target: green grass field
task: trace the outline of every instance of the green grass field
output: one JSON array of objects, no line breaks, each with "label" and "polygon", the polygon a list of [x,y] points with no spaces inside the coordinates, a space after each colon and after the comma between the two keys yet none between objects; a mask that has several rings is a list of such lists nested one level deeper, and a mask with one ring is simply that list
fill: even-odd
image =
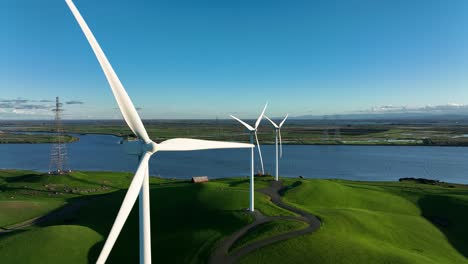
[{"label": "green grass field", "polygon": [[[57,142],[57,138],[55,135],[45,134],[26,134],[8,133],[4,133],[0,132],[0,144],[35,144],[52,143]],[[79,138],[68,135],[64,135],[61,139],[62,142],[69,143],[73,142],[78,141]]]},{"label": "green grass field", "polygon": [[[285,263],[290,260],[296,263],[468,263],[468,188],[463,186],[445,187],[405,182],[358,182],[339,180],[304,180],[286,179],[285,184],[293,186],[284,192],[283,201],[319,216],[323,225],[317,232],[267,246],[244,257],[241,263]],[[91,263],[95,261],[116,215],[132,175],[128,173],[88,172],[77,172],[67,176],[49,176],[27,171],[0,171],[0,222],[5,227],[24,221],[29,217],[36,217],[65,205],[82,204],[72,215],[61,216],[24,229],[0,235],[0,257],[1,263],[51,263]],[[248,179],[238,178],[214,180],[204,184],[192,184],[188,182],[151,178],[151,208],[153,261],[160,263],[205,263],[220,240],[254,220],[245,212],[248,202]],[[109,263],[134,263],[138,258],[138,212],[135,206],[110,256]],[[239,247],[259,239],[304,227],[300,222],[280,220],[259,226],[243,237],[235,246]],[[256,208],[268,216],[293,214],[272,204],[266,195],[256,192]],[[270,183],[268,178],[256,179],[256,189],[265,187]],[[11,208],[15,206],[19,208],[36,208],[28,213],[16,213]]]}]

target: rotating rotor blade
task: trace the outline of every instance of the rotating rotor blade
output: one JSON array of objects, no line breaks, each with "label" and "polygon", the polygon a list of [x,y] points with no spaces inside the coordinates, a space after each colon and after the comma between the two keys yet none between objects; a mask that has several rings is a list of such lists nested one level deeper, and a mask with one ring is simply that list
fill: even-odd
[{"label": "rotating rotor blade", "polygon": [[280,146],[280,159],[282,156],[282,142],[281,133],[281,129],[278,129],[279,138]]},{"label": "rotating rotor blade", "polygon": [[230,115],[232,118],[236,120],[242,124],[250,131],[254,131],[255,129],[251,126],[238,118],[232,115]]},{"label": "rotating rotor blade", "polygon": [[262,174],[264,174],[264,167],[263,162],[262,155],[259,142],[256,130],[255,132],[255,136],[257,144],[257,148],[259,153],[260,161],[261,162]]},{"label": "rotating rotor blade", "polygon": [[279,125],[280,129],[288,117],[289,114],[288,113]]},{"label": "rotating rotor blade", "polygon": [[257,120],[255,124],[255,129],[257,129],[265,113],[266,109],[268,105],[268,103],[266,103],[263,110],[261,114]]},{"label": "rotating rotor blade", "polygon": [[140,163],[126,194],[117,216],[115,220],[111,230],[107,238],[103,248],[96,263],[100,264],[104,264],[107,259],[124,224],[128,216],[131,211],[136,200],[140,192],[146,173],[148,166],[148,162],[151,155],[147,151],[141,159]]},{"label": "rotating rotor blade", "polygon": [[214,141],[194,139],[184,138],[174,138],[176,139],[171,139],[164,141],[157,145],[157,151],[191,151],[198,150],[219,149],[245,148],[251,148],[256,147],[252,144],[232,142]]},{"label": "rotating rotor blade", "polygon": [[269,117],[265,115],[264,117],[269,121],[270,121],[270,122],[275,128],[279,128],[277,124],[272,121]]},{"label": "rotating rotor blade", "polygon": [[142,122],[132,102],[104,53],[87,24],[72,1],[73,0],[65,0],[81,28],[97,58],[104,73],[111,88],[120,110],[126,122],[135,135],[147,143],[152,142],[149,138]]}]

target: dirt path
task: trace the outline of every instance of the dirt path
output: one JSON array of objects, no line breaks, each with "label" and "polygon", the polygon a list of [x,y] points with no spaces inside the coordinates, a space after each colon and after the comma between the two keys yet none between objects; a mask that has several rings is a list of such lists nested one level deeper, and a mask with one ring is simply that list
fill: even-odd
[{"label": "dirt path", "polygon": [[[270,244],[292,238],[312,232],[316,230],[320,227],[321,223],[319,219],[313,215],[286,204],[281,199],[279,193],[283,186],[281,181],[274,181],[270,187],[260,190],[259,191],[271,197],[271,201],[278,206],[282,208],[298,214],[300,216],[264,216],[258,211],[254,212],[255,221],[241,229],[222,241],[218,248],[216,248],[211,257],[209,263],[214,264],[222,263],[225,264],[231,264],[236,263],[239,259],[247,254]],[[228,255],[227,253],[234,243],[254,227],[264,223],[280,219],[299,220],[305,222],[310,225],[306,228],[289,232],[271,237],[251,243],[235,251]]]}]

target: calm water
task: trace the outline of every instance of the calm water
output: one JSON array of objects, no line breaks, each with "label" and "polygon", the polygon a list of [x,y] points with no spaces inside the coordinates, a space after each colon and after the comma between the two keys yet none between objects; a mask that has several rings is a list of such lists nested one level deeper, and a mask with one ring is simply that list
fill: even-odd
[{"label": "calm water", "polygon": [[[387,146],[283,146],[283,158],[280,162],[280,174],[289,177],[296,177],[300,175],[312,178],[337,178],[359,180],[396,180],[402,177],[421,177],[459,183],[468,183],[468,147],[409,147]],[[219,150],[184,152],[160,152],[153,155],[150,164],[150,174],[171,178],[189,178],[193,176],[204,175],[214,178],[236,176],[248,176],[250,171],[250,150]],[[118,144],[120,138],[107,135],[74,135],[81,137],[79,142],[68,144],[69,160],[69,168],[78,170],[134,171],[137,165],[137,158],[124,154],[122,145]],[[29,169],[43,171],[48,171],[50,144],[0,144],[0,168]],[[274,146],[263,146],[262,151],[264,155],[265,170],[274,173],[275,157]],[[255,165],[259,170],[259,161]]]}]

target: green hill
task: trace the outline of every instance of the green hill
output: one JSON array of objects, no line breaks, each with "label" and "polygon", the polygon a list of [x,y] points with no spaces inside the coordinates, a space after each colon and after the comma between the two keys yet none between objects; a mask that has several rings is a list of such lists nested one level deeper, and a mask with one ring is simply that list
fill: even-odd
[{"label": "green hill", "polygon": [[467,187],[450,188],[428,185],[408,183],[385,183],[357,182],[338,180],[302,180],[298,186],[285,192],[283,199],[289,203],[319,216],[323,223],[322,228],[316,233],[271,245],[251,254],[243,259],[242,263],[274,262],[280,259],[293,259],[295,263],[468,263],[468,228],[465,224],[468,220],[468,191]]},{"label": "green hill", "polygon": [[[358,182],[339,180],[301,180],[287,179],[284,184],[290,186],[283,194],[283,201],[319,216],[323,226],[316,232],[264,247],[244,257],[241,263],[364,263],[468,263],[468,196],[468,188],[460,185],[436,186],[406,182]],[[0,259],[2,264],[19,263],[90,263],[95,261],[114,220],[132,176],[130,173],[78,172],[65,176],[53,176],[27,171],[0,171],[0,227],[13,232],[0,233]],[[245,210],[248,205],[248,178],[219,179],[202,184],[194,184],[184,181],[150,178],[153,261],[160,263],[205,263],[219,241],[254,220]],[[108,263],[135,263],[138,259],[138,212],[135,206],[110,256]],[[287,221],[273,221],[253,229],[235,245],[239,247],[265,237],[305,227],[302,223]],[[256,192],[256,208],[266,215],[295,215],[273,204],[266,195]],[[52,216],[31,226],[15,230],[14,226],[28,219],[41,216],[52,212]],[[265,188],[270,184],[270,178],[256,179],[256,189]],[[62,207],[72,209],[68,213],[56,214]]]}]

